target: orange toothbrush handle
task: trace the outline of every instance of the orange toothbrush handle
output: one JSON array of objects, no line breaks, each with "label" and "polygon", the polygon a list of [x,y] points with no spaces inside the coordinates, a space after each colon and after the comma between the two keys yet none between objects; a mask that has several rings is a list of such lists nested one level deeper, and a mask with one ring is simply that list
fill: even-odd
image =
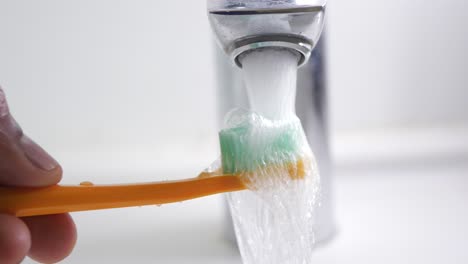
[{"label": "orange toothbrush handle", "polygon": [[63,213],[68,212],[115,208],[148,205],[156,205],[183,201],[219,193],[243,190],[245,186],[237,176],[231,175],[221,175],[223,176],[205,177],[199,177],[185,180],[160,182],[139,184],[117,185],[92,185],[64,186],[58,185],[40,188],[0,187],[0,213],[6,213],[18,216],[31,216]]}]

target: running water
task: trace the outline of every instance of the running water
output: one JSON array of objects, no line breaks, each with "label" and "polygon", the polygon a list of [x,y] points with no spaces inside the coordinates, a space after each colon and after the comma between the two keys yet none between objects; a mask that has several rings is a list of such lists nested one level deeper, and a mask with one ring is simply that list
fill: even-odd
[{"label": "running water", "polygon": [[319,178],[317,166],[299,121],[294,112],[297,68],[297,55],[291,52],[283,49],[266,49],[249,53],[242,58],[244,79],[248,92],[252,113],[239,111],[231,112],[227,120],[227,127],[235,126],[241,122],[249,122],[255,129],[246,140],[251,144],[272,152],[266,145],[265,135],[274,135],[279,128],[290,127],[297,136],[296,141],[300,146],[298,153],[294,153],[294,158],[290,153],[280,152],[268,154],[272,160],[276,158],[279,165],[285,159],[293,160],[298,158],[304,161],[304,167],[305,175],[304,179],[291,179],[289,169],[267,167],[254,172],[250,179],[249,191],[230,193],[228,198],[239,246],[244,264],[304,264],[311,263],[311,256],[314,243],[314,217],[319,198]]},{"label": "running water", "polygon": [[265,50],[256,51],[249,53],[240,58],[243,66],[243,76],[246,86],[251,109],[269,119],[276,120],[284,120],[291,119],[294,115],[297,74],[297,66],[298,58],[296,54],[286,50],[280,49],[263,49]]}]

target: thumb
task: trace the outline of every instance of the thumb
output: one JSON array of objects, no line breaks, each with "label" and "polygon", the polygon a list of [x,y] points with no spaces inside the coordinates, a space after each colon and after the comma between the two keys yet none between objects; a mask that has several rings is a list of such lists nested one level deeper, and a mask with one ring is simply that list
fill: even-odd
[{"label": "thumb", "polygon": [[55,184],[60,181],[62,174],[62,170],[59,164],[37,144],[24,134],[21,128],[10,113],[4,92],[0,86],[0,185],[11,186],[20,186],[37,187]]}]

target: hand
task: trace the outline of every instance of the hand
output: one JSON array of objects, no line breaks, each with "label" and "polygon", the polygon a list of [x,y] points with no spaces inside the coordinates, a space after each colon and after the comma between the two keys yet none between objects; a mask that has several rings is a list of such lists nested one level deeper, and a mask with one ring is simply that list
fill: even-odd
[{"label": "hand", "polygon": [[[76,228],[69,214],[64,214],[19,218],[5,214],[0,214],[0,263],[19,263],[26,255],[37,261],[50,263],[59,261],[69,255],[73,248],[76,240]],[[0,87],[0,186],[20,186],[39,187],[51,185],[58,183],[62,176],[62,170],[59,164],[40,147],[25,135],[10,113],[3,90]]]}]

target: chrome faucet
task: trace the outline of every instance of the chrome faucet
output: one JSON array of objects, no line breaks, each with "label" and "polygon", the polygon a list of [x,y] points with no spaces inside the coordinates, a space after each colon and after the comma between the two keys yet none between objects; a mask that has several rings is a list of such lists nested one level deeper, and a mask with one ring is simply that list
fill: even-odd
[{"label": "chrome faucet", "polygon": [[241,63],[239,59],[240,55],[255,49],[273,47],[286,48],[298,53],[300,56],[299,65],[305,64],[318,40],[323,26],[325,6],[325,0],[220,0],[208,0],[208,10],[210,22],[220,44],[226,53],[230,56],[237,66],[242,67]]},{"label": "chrome faucet", "polygon": [[323,28],[326,0],[207,0],[208,14],[211,25],[221,50],[217,49],[217,66],[219,106],[221,117],[234,107],[241,107],[248,108],[248,101],[240,70],[242,66],[241,56],[253,50],[271,48],[282,48],[291,50],[299,55],[298,65],[302,66],[298,72],[296,111],[301,120],[309,142],[317,160],[321,176],[322,190],[321,206],[317,213],[317,231],[316,238],[318,243],[328,241],[333,235],[335,230],[332,211],[331,178],[331,168],[328,145],[328,138],[326,112],[325,59],[323,40],[319,43],[319,38]]}]

